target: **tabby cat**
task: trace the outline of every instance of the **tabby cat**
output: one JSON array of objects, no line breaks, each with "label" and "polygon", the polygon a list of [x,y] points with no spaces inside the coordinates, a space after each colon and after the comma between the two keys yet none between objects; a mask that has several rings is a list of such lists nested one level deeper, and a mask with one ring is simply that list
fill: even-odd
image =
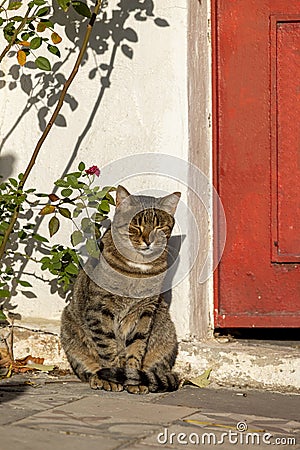
[{"label": "tabby cat", "polygon": [[104,235],[101,241],[101,255],[96,265],[80,272],[74,285],[73,297],[62,313],[61,341],[69,362],[75,373],[81,380],[89,382],[92,389],[104,389],[110,391],[121,391],[125,389],[130,393],[144,393],[177,390],[179,383],[178,375],[171,371],[177,355],[177,339],[174,325],[171,320],[167,305],[160,292],[167,267],[168,250],[166,245],[173,229],[175,212],[180,196],[178,192],[159,198],[147,196],[131,195],[123,186],[118,186],[116,193],[116,210],[111,226]]}]

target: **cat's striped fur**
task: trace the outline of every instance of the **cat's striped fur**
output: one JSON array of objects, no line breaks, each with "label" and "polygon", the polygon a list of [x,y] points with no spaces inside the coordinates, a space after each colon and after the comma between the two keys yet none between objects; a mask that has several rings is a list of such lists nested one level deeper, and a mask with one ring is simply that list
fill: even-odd
[{"label": "cat's striped fur", "polygon": [[63,311],[61,333],[61,341],[69,361],[76,375],[83,381],[89,381],[91,388],[118,391],[125,389],[131,393],[142,393],[177,390],[179,382],[178,377],[172,370],[177,354],[177,342],[175,328],[171,320],[167,305],[160,292],[167,265],[167,242],[170,237],[174,224],[174,215],[181,193],[175,193],[159,199],[147,196],[131,196],[124,187],[119,186],[116,195],[116,211],[111,227],[102,238],[102,251],[100,260],[92,271],[81,271],[75,283],[73,298]]}]

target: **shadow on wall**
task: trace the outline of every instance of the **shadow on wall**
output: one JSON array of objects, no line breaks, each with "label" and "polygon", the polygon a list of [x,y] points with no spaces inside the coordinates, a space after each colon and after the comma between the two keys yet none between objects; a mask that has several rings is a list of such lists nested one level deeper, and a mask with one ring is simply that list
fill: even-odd
[{"label": "shadow on wall", "polygon": [[[110,60],[108,64],[103,63],[92,68],[89,73],[89,78],[92,79],[98,76],[100,84],[99,93],[89,119],[83,132],[79,138],[74,152],[67,165],[65,171],[69,170],[75,158],[81,143],[91,126],[105,92],[110,86],[110,80],[118,50],[129,59],[133,58],[133,44],[138,42],[138,36],[135,30],[127,26],[128,19],[132,17],[138,22],[144,22],[151,19],[158,27],[165,27],[169,26],[168,22],[164,19],[156,17],[153,12],[154,8],[153,0],[121,0],[113,10],[109,12],[110,16],[108,19],[108,8],[104,7],[94,28],[89,43],[88,49],[82,62],[83,66],[91,57],[95,62],[98,55],[110,54]],[[57,103],[62,87],[66,80],[65,76],[62,72],[63,67],[70,58],[75,62],[82,42],[88,21],[83,20],[79,22],[79,17],[71,8],[67,14],[59,10],[56,0],[53,4],[54,14],[52,18],[54,22],[64,27],[65,33],[73,46],[69,48],[65,59],[54,64],[52,72],[43,72],[36,68],[33,62],[27,62],[24,67],[31,70],[23,71],[18,64],[12,64],[7,75],[0,71],[0,89],[6,87],[10,90],[16,89],[19,85],[28,98],[26,104],[9,131],[0,142],[0,151],[19,124],[33,107],[38,110],[38,123],[42,132],[45,128],[53,107]],[[78,102],[75,97],[67,93],[65,101],[73,112],[78,106]],[[63,114],[59,114],[55,126],[66,127],[67,122]],[[14,52],[10,53],[15,57]]]},{"label": "shadow on wall", "polygon": [[0,158],[0,174],[2,177],[0,181],[4,181],[10,177],[13,173],[14,169],[15,156],[10,154],[5,154],[7,155],[1,155]]},{"label": "shadow on wall", "polygon": [[[107,7],[103,9],[93,30],[88,49],[82,62],[82,66],[91,58],[93,62],[102,55],[109,54],[109,63],[97,65],[89,71],[89,79],[99,78],[99,91],[92,110],[83,130],[65,166],[64,173],[68,172],[72,166],[85,137],[93,125],[94,119],[106,91],[110,87],[112,74],[116,58],[119,53],[130,59],[134,56],[133,45],[138,42],[138,36],[136,31],[127,25],[128,21],[133,18],[137,22],[144,22],[152,19],[154,26],[165,27],[169,26],[167,20],[154,16],[154,0],[120,0],[111,12]],[[0,70],[0,88],[12,90],[19,88],[28,96],[26,104],[5,136],[0,139],[0,153],[21,122],[25,120],[28,112],[32,109],[37,110],[38,125],[41,131],[45,129],[47,122],[58,99],[66,79],[63,73],[64,67],[69,60],[75,61],[81,45],[88,21],[79,21],[79,17],[72,9],[66,15],[58,9],[57,2],[53,1],[53,7],[54,11],[53,20],[64,28],[66,35],[72,44],[68,49],[65,59],[54,64],[52,72],[43,72],[36,68],[32,62],[25,63],[25,70],[13,63],[7,74]],[[6,178],[10,176],[13,170],[14,156],[8,155],[1,157],[0,174],[4,174]],[[20,267],[18,278],[24,274],[36,276],[25,271],[29,260],[15,256],[15,261],[8,261],[9,264],[18,263]],[[28,258],[38,250],[41,255],[47,254],[47,249],[37,247],[37,242],[33,247],[29,242],[25,250]],[[63,293],[55,281],[40,279],[50,285],[51,292],[58,292],[61,297],[68,298],[70,292]],[[73,112],[78,108],[78,101],[68,93],[65,98],[65,102]],[[67,127],[67,122],[63,114],[59,114],[55,126]],[[38,231],[43,218],[37,217],[34,232]],[[9,298],[5,303],[7,308],[11,307]],[[14,288],[13,296],[18,293]],[[15,52],[10,53],[15,58]],[[27,295],[32,298],[30,291]],[[18,232],[19,223],[15,231]],[[16,248],[15,255],[19,254]],[[23,161],[26,167],[27,161]],[[26,216],[24,220],[30,220]],[[116,102],[120,101],[119,97]]]}]

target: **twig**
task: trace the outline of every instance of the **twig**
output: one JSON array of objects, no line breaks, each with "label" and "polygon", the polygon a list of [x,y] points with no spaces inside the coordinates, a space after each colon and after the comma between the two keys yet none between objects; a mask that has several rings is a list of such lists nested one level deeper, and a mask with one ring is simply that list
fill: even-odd
[{"label": "twig", "polygon": [[[63,105],[66,94],[79,69],[81,62],[86,51],[90,36],[97,16],[101,8],[102,0],[97,0],[95,7],[90,20],[87,26],[87,28],[83,43],[73,69],[69,77],[65,83],[56,107],[42,135],[37,144],[30,160],[23,176],[19,183],[18,188],[20,195],[23,191],[24,185],[36,161],[36,159],[44,142],[50,131]],[[0,249],[0,261],[4,254],[9,237],[14,227],[19,215],[21,204],[14,209],[14,211],[9,226],[6,231]]]},{"label": "twig", "polygon": [[11,319],[11,324],[10,341],[10,353],[11,359],[14,363],[14,347],[13,349],[14,343],[14,319]]}]

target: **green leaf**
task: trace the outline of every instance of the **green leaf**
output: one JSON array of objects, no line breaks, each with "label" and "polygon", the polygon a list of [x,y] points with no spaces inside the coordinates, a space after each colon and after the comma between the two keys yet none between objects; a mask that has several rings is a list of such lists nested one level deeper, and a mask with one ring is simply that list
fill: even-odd
[{"label": "green leaf", "polygon": [[79,187],[78,182],[78,180],[76,176],[72,174],[70,174],[67,176],[67,180],[70,186],[74,188],[78,188]]},{"label": "green leaf", "polygon": [[19,230],[21,231],[18,231],[18,235],[19,239],[23,240],[23,239],[27,238],[28,234],[23,230]]},{"label": "green leaf", "polygon": [[98,223],[103,221],[103,220],[107,219],[107,216],[99,213],[95,213],[92,215],[92,219],[96,222],[98,222]]},{"label": "green leaf", "polygon": [[90,18],[91,16],[91,12],[87,5],[84,3],[78,0],[72,0],[71,4],[74,9],[79,15]]},{"label": "green leaf", "polygon": [[106,196],[105,196],[108,201],[108,203],[114,206],[115,206],[115,202],[113,197],[108,193],[107,192]]},{"label": "green leaf", "polygon": [[10,297],[10,293],[9,290],[3,289],[1,289],[0,292],[0,298],[4,298],[3,297],[5,298]]},{"label": "green leaf", "polygon": [[37,12],[36,14],[39,18],[40,17],[44,16],[50,13],[50,8],[48,7],[42,7],[44,8],[40,8]]},{"label": "green leaf", "polygon": [[61,56],[60,51],[57,46],[50,44],[49,43],[47,48],[49,52],[59,57]]},{"label": "green leaf", "polygon": [[53,28],[53,24],[52,22],[45,19],[41,19],[41,21],[37,24],[36,31],[39,32],[44,32],[46,28],[51,27],[49,28]]},{"label": "green leaf", "polygon": [[9,225],[9,223],[5,222],[1,222],[0,225],[0,231],[4,232],[8,229]]},{"label": "green leaf", "polygon": [[72,176],[73,177],[78,178],[82,175],[81,172],[77,171],[75,172],[73,172],[66,175],[68,177]]},{"label": "green leaf", "polygon": [[68,264],[68,265],[65,270],[66,272],[71,274],[73,275],[77,275],[78,273],[78,267],[77,267],[72,263]]},{"label": "green leaf", "polygon": [[91,220],[90,219],[85,217],[81,221],[81,227],[83,231],[87,231],[93,224]]},{"label": "green leaf", "polygon": [[19,9],[22,5],[22,2],[16,1],[12,1],[14,2],[10,2],[7,9],[10,10],[15,10]]},{"label": "green leaf", "polygon": [[77,218],[81,213],[82,211],[76,208],[75,208],[73,212],[73,218]]},{"label": "green leaf", "polygon": [[30,48],[34,50],[40,47],[42,43],[42,38],[40,37],[36,37],[32,39],[30,43]]},{"label": "green leaf", "polygon": [[78,166],[78,169],[82,172],[85,168],[86,167],[84,163],[82,162],[80,162]]},{"label": "green leaf", "polygon": [[11,42],[13,36],[15,31],[14,23],[13,22],[9,22],[3,29],[4,37],[8,42]]},{"label": "green leaf", "polygon": [[49,222],[48,227],[50,235],[51,238],[56,232],[57,232],[60,226],[60,222],[58,218],[55,216],[53,216]]},{"label": "green leaf", "polygon": [[7,318],[3,311],[3,310],[0,309],[0,321],[4,321],[8,319]]},{"label": "green leaf", "polygon": [[51,70],[51,65],[48,59],[44,57],[40,56],[35,60],[35,65],[40,69],[42,70],[49,71]]},{"label": "green leaf", "polygon": [[18,280],[18,284],[19,284],[24,287],[32,287],[32,286],[29,282],[20,280]]},{"label": "green leaf", "polygon": [[86,249],[89,255],[95,258],[99,257],[100,253],[100,251],[96,242],[94,239],[88,239],[86,245]]},{"label": "green leaf", "polygon": [[43,207],[41,211],[40,210],[39,215],[45,215],[54,213],[56,209],[56,206],[49,204],[47,204],[47,205]]},{"label": "green leaf", "polygon": [[57,0],[58,5],[63,9],[63,11],[67,12],[71,2],[68,0]]},{"label": "green leaf", "polygon": [[9,178],[9,180],[12,186],[17,187],[18,185],[18,181],[17,180],[13,178]]},{"label": "green leaf", "polygon": [[71,212],[66,208],[59,207],[58,209],[60,214],[65,217],[70,219],[71,217]]},{"label": "green leaf", "polygon": [[71,242],[74,247],[80,243],[84,241],[84,237],[82,233],[81,232],[76,230],[71,235]]},{"label": "green leaf", "polygon": [[105,212],[109,212],[110,210],[110,208],[108,200],[102,200],[99,207],[101,210],[101,211]]},{"label": "green leaf", "polygon": [[35,5],[40,6],[44,5],[46,3],[45,0],[33,0]]},{"label": "green leaf", "polygon": [[62,179],[58,179],[54,184],[58,187],[68,187],[69,185],[70,184],[66,181]]},{"label": "green leaf", "polygon": [[56,270],[57,270],[61,269],[62,265],[62,264],[59,260],[58,262],[54,262],[52,265],[52,268]]},{"label": "green leaf", "polygon": [[34,195],[40,198],[47,197],[48,197],[48,194],[42,193],[37,193]]},{"label": "green leaf", "polygon": [[48,242],[50,241],[46,238],[38,234],[33,234],[32,238],[33,237],[36,240],[40,242]]},{"label": "green leaf", "polygon": [[72,193],[73,192],[72,189],[71,189],[67,188],[69,189],[64,189],[61,191],[61,195],[64,197],[69,197]]},{"label": "green leaf", "polygon": [[25,32],[21,34],[21,36],[22,40],[27,41],[29,39],[30,35],[30,34],[29,32]]}]

